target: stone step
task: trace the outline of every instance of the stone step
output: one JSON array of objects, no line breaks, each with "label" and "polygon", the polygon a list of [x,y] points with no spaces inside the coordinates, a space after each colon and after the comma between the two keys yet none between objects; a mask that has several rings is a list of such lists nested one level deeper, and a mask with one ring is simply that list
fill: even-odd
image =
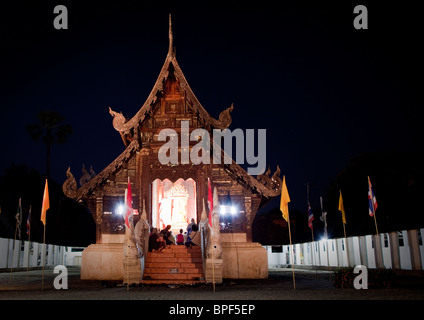
[{"label": "stone step", "polygon": [[178,284],[184,284],[200,282],[204,282],[202,257],[200,247],[189,248],[182,246],[171,245],[159,253],[149,252],[146,257],[144,275],[144,279],[139,282],[149,284],[157,283]]},{"label": "stone step", "polygon": [[198,273],[186,274],[158,274],[154,273],[154,274],[145,275],[144,279],[142,280],[199,280],[202,278],[202,274]]},{"label": "stone step", "polygon": [[201,269],[203,268],[203,264],[202,263],[178,262],[165,262],[167,263],[159,262],[146,262],[145,264],[145,268],[162,268],[160,267],[169,268],[197,268]]},{"label": "stone step", "polygon": [[169,273],[173,274],[192,273],[197,273],[201,274],[203,271],[203,269],[195,268],[170,268],[162,267],[159,267],[155,268],[145,268],[145,275],[157,273],[164,273],[162,274]]},{"label": "stone step", "polygon": [[162,253],[172,253],[176,252],[201,253],[201,248],[197,246],[193,246],[192,248],[188,248],[184,246],[174,245],[170,245],[172,246],[167,246],[166,248],[162,250]]},{"label": "stone step", "polygon": [[143,284],[166,284],[171,285],[175,284],[180,285],[188,285],[200,283],[205,283],[205,281],[203,280],[180,280],[161,279],[157,280],[141,280],[140,283]]},{"label": "stone step", "polygon": [[201,253],[189,253],[181,252],[169,253],[165,253],[161,252],[163,253],[149,253],[147,256],[148,259],[149,257],[156,258],[171,258],[178,257],[190,257],[201,258]]},{"label": "stone step", "polygon": [[202,262],[202,258],[200,257],[195,257],[197,258],[191,257],[182,257],[178,258],[174,257],[173,258],[159,257],[151,257],[147,256],[146,261],[147,262],[164,262],[162,263],[169,262],[199,262],[201,263]]}]

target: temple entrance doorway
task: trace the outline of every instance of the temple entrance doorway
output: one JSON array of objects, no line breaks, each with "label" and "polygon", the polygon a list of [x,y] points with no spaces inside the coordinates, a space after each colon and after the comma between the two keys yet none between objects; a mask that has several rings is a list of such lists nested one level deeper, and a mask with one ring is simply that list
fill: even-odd
[{"label": "temple entrance doorway", "polygon": [[186,230],[187,225],[193,217],[197,222],[196,197],[196,183],[191,177],[186,180],[181,178],[173,182],[168,179],[161,180],[159,179],[154,180],[152,186],[152,226],[160,230],[164,229],[167,225],[171,225],[171,230],[175,237],[178,234],[180,229]]}]

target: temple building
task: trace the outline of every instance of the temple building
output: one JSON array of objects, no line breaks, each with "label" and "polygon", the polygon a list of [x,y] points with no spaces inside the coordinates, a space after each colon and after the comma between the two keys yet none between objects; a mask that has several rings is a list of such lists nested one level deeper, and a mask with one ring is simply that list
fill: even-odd
[{"label": "temple building", "polygon": [[[271,177],[270,170],[256,177],[249,174],[233,160],[220,163],[193,163],[192,159],[165,164],[158,160],[164,142],[160,137],[161,130],[172,129],[179,141],[183,140],[182,131],[186,125],[190,134],[197,129],[204,129],[212,135],[214,129],[225,129],[230,127],[233,105],[221,112],[218,119],[213,118],[201,104],[191,89],[176,59],[172,32],[171,17],[169,17],[169,49],[160,73],[146,101],[132,118],[128,119],[109,107],[113,126],[122,138],[123,152],[111,163],[98,174],[89,174],[81,180],[79,189],[74,176],[69,168],[63,187],[65,195],[86,205],[90,210],[96,223],[96,242],[84,250],[82,257],[81,279],[89,279],[130,281],[127,276],[130,268],[129,255],[135,261],[134,282],[154,279],[171,282],[176,279],[210,281],[210,268],[212,263],[217,283],[224,278],[266,278],[268,274],[267,252],[259,243],[252,242],[252,225],[256,212],[272,198],[281,194],[281,183],[279,167]],[[153,262],[161,255],[148,252],[145,240],[152,228],[162,229],[171,224],[174,236],[181,229],[185,230],[191,219],[203,227],[198,245],[198,266],[200,270],[196,276],[183,276],[184,264],[168,265]],[[128,181],[130,181],[132,193],[133,223],[130,233],[126,229],[122,213]],[[215,193],[214,210],[211,214],[217,222],[213,226],[217,231],[212,233],[206,220],[209,215],[208,202],[208,178]],[[190,152],[197,142],[189,140],[178,145],[178,160],[184,152]],[[174,249],[168,251],[176,257],[184,254],[183,248]],[[155,276],[155,268],[169,275],[161,279]],[[209,254],[216,249],[215,256]],[[133,250],[135,242],[138,250]]]}]

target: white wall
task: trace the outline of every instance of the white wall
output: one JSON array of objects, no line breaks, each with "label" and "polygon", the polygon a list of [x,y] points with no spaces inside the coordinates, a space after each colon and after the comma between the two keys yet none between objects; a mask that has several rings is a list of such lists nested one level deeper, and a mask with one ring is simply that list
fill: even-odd
[{"label": "white wall", "polygon": [[[381,252],[377,252],[375,242],[377,238],[373,235],[369,235],[358,237],[354,237],[324,240],[293,245],[295,252],[295,265],[309,265],[339,267],[351,266],[352,267],[361,264],[371,268],[376,268],[376,256],[378,259],[382,255],[385,268],[392,268],[394,258],[395,265],[399,265],[401,269],[408,270],[414,269],[411,261],[421,261],[419,268],[424,269],[424,227],[414,232],[409,232],[405,230],[397,232],[392,232],[391,235],[397,239],[393,244],[389,241],[390,235],[386,233],[380,234]],[[269,267],[282,267],[291,264],[292,260],[289,245],[283,245],[280,252],[272,252],[272,246],[266,246],[268,253],[268,263]],[[414,242],[409,240],[408,236],[417,237]],[[414,252],[421,256],[412,258],[411,255]],[[397,252],[400,254],[392,256],[392,252]],[[415,250],[411,250],[410,245],[412,245]]]},{"label": "white wall", "polygon": [[2,238],[0,238],[0,269],[5,268],[15,268],[38,267],[42,266],[42,255],[45,254],[45,266],[49,266],[64,265],[69,266],[81,264],[81,257],[83,248],[68,247],[49,244],[46,244],[43,249],[43,244],[32,242]]}]

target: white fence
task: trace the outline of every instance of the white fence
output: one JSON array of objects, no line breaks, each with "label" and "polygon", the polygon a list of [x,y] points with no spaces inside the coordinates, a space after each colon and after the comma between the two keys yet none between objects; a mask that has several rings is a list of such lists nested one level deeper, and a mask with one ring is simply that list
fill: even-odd
[{"label": "white fence", "polygon": [[360,265],[364,265],[369,268],[383,268],[413,270],[424,270],[424,247],[423,242],[424,228],[419,229],[399,231],[381,234],[379,236],[373,235],[354,237],[322,240],[313,242],[293,244],[290,251],[290,245],[276,246],[265,246],[268,252],[268,265],[270,268],[275,267],[280,267],[293,264],[298,265],[337,267],[343,267]]},{"label": "white fence", "polygon": [[[81,265],[81,256],[84,248],[60,246],[49,244],[41,244],[36,242],[32,242],[10,239],[0,238],[0,269],[9,268],[15,268],[40,267],[43,265],[42,260],[44,257],[45,261],[44,266],[54,266],[58,265],[73,266]],[[44,245],[46,249],[42,249]]]}]

